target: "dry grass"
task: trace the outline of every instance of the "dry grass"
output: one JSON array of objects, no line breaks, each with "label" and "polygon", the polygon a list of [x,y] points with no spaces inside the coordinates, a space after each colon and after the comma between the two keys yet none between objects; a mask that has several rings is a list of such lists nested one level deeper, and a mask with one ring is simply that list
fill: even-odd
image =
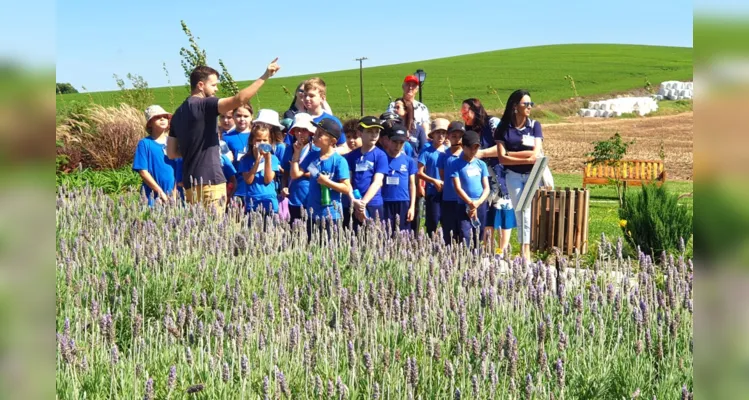
[{"label": "dry grass", "polygon": [[146,135],[145,128],[145,119],[141,111],[124,103],[116,107],[103,107],[99,105],[92,105],[85,117],[75,116],[56,128],[56,139],[62,141],[65,148],[79,148],[83,154],[83,162],[87,166],[99,169],[118,169],[132,163],[138,141]]},{"label": "dry grass", "polygon": [[618,131],[624,140],[635,140],[635,144],[630,145],[626,159],[659,159],[659,152],[662,144],[665,151],[665,166],[669,179],[691,180],[693,176],[693,112],[674,115],[627,119],[586,119],[584,134],[581,129],[582,117],[570,117],[563,123],[543,125],[545,154],[550,157],[550,164],[553,171],[563,173],[581,173],[585,159],[585,154],[592,150],[593,142],[609,138]]}]

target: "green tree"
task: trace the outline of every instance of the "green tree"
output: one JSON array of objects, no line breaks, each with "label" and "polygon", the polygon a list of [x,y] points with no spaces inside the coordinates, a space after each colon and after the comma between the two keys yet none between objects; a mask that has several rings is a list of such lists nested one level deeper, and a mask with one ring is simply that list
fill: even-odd
[{"label": "green tree", "polygon": [[120,78],[117,74],[112,74],[120,90],[119,97],[119,103],[126,103],[139,110],[143,110],[154,103],[154,96],[152,91],[149,87],[147,81],[140,75],[128,73],[126,77],[130,82],[132,88],[127,87],[124,80]]},{"label": "green tree", "polygon": [[65,94],[78,93],[78,90],[73,87],[70,83],[56,83],[56,94]]},{"label": "green tree", "polygon": [[[201,48],[198,43],[199,37],[194,36],[186,24],[184,20],[181,21],[182,29],[189,41],[189,49],[184,47],[179,51],[183,59],[181,62],[189,86],[189,77],[194,68],[198,66],[207,66],[207,55],[205,50]],[[219,59],[219,64],[221,71],[219,77],[220,90],[225,94],[235,95],[239,90],[232,76],[221,59]]]},{"label": "green tree", "polygon": [[606,166],[613,167],[616,175],[612,180],[615,184],[620,207],[623,205],[623,198],[626,188],[621,179],[621,173],[620,168],[623,158],[626,154],[629,145],[634,144],[634,140],[630,142],[625,142],[617,131],[610,139],[595,142],[594,150],[585,155],[592,159],[591,161],[594,166]]}]

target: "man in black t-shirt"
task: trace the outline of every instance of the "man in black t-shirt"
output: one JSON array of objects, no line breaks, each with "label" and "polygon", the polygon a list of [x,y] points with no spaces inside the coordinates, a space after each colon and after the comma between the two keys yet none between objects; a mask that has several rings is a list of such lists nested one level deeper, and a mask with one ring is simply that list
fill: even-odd
[{"label": "man in black t-shirt", "polygon": [[176,110],[173,115],[167,145],[167,154],[170,159],[183,158],[183,182],[186,200],[190,203],[202,203],[207,206],[213,207],[218,211],[224,211],[226,199],[226,182],[221,168],[220,147],[217,131],[217,117],[222,114],[248,103],[262,85],[280,69],[276,58],[268,66],[264,74],[250,85],[231,97],[219,98],[215,97],[218,87],[219,73],[209,66],[197,66],[190,75],[191,95]]}]

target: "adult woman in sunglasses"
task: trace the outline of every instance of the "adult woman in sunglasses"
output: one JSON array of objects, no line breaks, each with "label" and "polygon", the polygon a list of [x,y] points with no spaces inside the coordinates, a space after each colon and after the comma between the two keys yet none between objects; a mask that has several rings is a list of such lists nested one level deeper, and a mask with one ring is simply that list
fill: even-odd
[{"label": "adult woman in sunglasses", "polygon": [[495,137],[499,161],[506,169],[506,183],[518,223],[518,241],[521,245],[521,254],[529,263],[531,259],[530,249],[531,211],[527,210],[522,212],[517,209],[518,203],[523,190],[529,178],[530,173],[538,155],[542,152],[543,137],[541,124],[531,119],[530,114],[534,104],[531,100],[530,93],[525,90],[516,90],[508,98],[503,116],[495,132]]}]

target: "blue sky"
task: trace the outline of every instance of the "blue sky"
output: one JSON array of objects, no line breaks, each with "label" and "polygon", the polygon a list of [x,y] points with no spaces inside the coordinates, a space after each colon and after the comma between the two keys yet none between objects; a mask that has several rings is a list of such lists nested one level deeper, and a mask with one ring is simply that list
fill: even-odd
[{"label": "blue sky", "polygon": [[122,2],[71,0],[57,4],[56,61],[57,81],[71,83],[80,90],[82,86],[91,91],[116,89],[113,73],[123,77],[128,73],[140,74],[154,87],[168,85],[162,64],[166,63],[173,84],[183,84],[185,80],[178,49],[189,44],[179,25],[182,18],[207,52],[209,64],[217,68],[221,57],[236,80],[256,79],[269,61],[277,55],[282,68],[278,76],[285,76],[357,68],[356,57],[366,56],[365,67],[383,65],[500,49],[559,43],[625,43],[692,47],[692,4],[681,0],[582,1],[568,2],[545,0],[507,2],[494,0],[462,1],[361,1],[339,0],[309,2],[289,1],[214,3],[186,0],[175,2],[135,0]]}]

